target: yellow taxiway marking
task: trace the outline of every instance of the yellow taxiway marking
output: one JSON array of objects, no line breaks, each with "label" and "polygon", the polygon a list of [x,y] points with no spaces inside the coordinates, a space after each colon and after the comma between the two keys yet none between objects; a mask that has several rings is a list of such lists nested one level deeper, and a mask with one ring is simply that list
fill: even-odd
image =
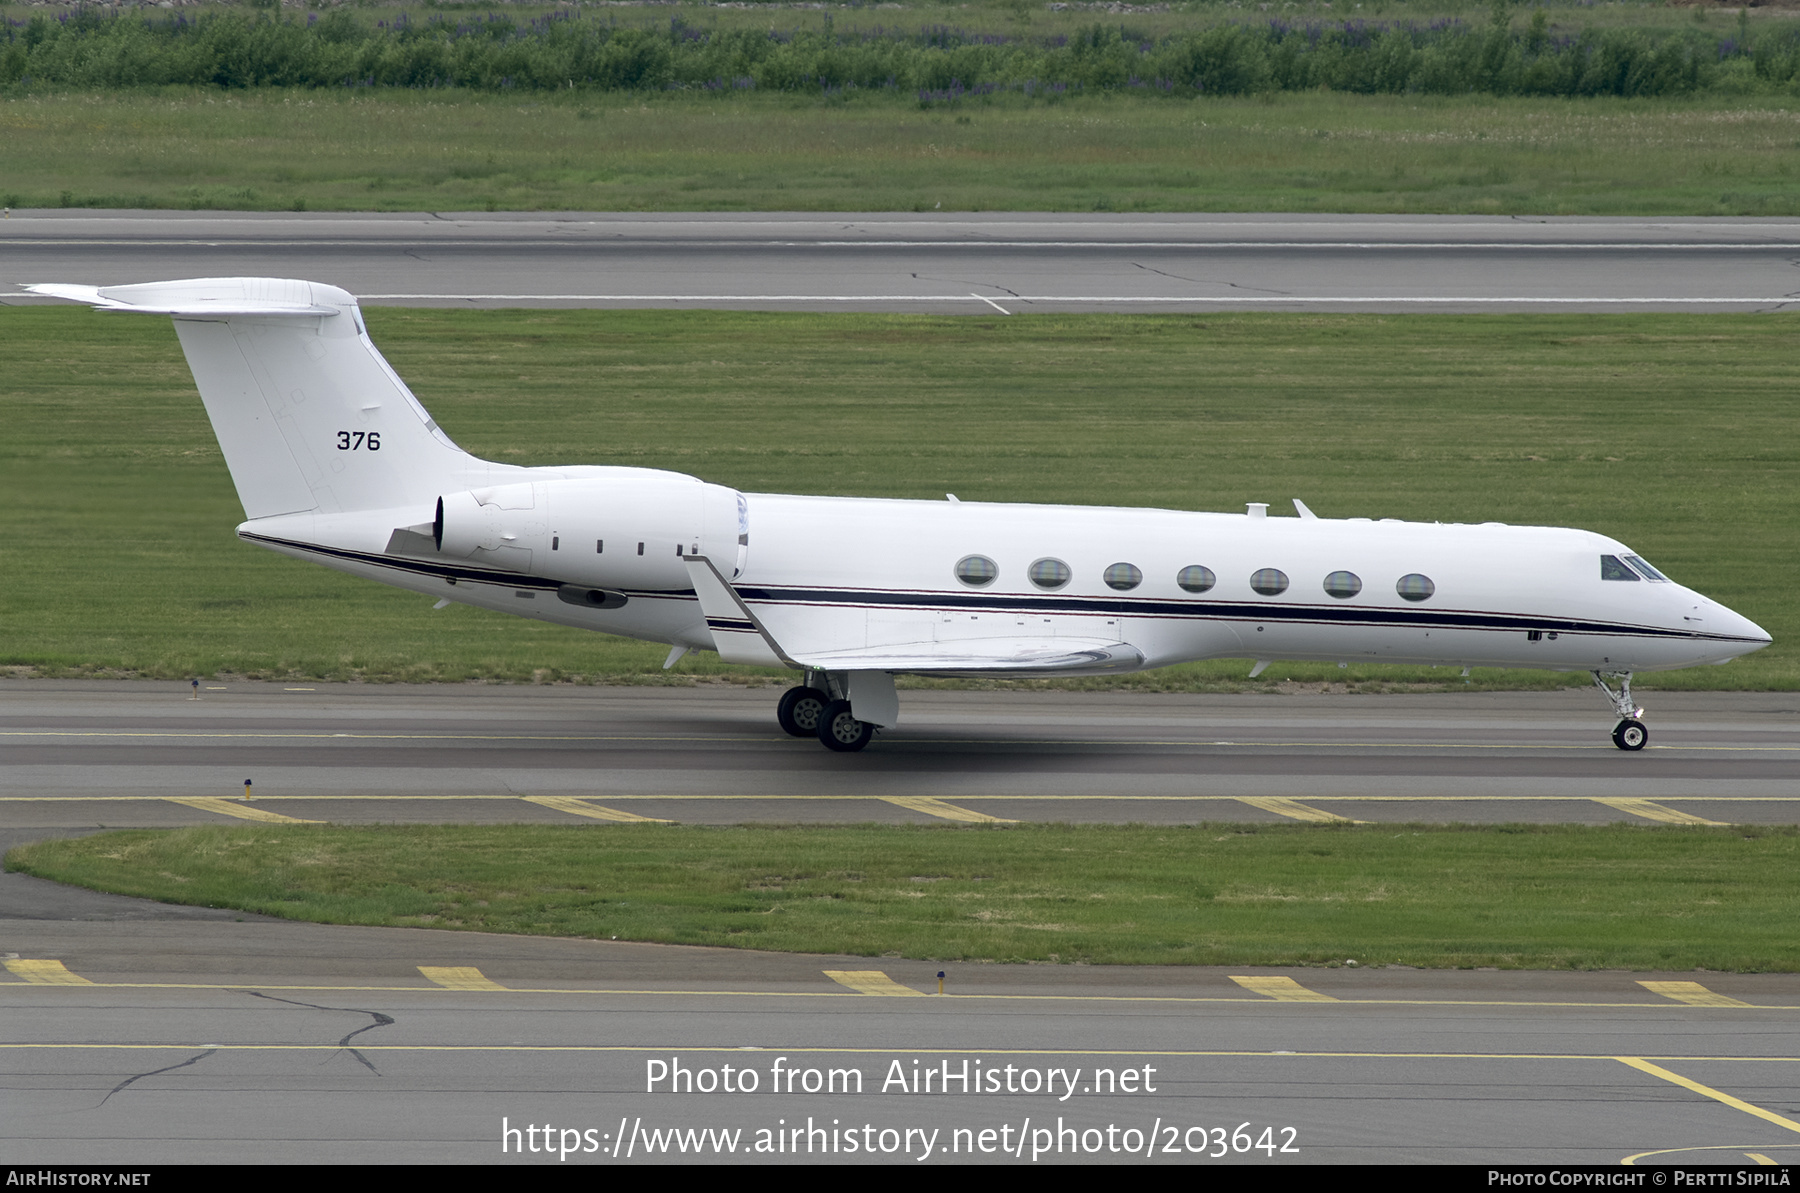
[{"label": "yellow taxiway marking", "polygon": [[[777,793],[721,794],[670,792],[606,793],[608,801],[717,801],[850,802],[887,801],[912,797],[863,794],[803,795]],[[1309,802],[1419,803],[1424,802],[1454,804],[1547,802],[1591,802],[1598,797],[1575,795],[1368,795],[1308,795]],[[1031,802],[1165,803],[1238,802],[1261,797],[1201,794],[1181,795],[1031,794],[1033,795],[984,794],[968,796],[986,801]],[[408,801],[442,802],[515,800],[522,798],[509,792],[466,794],[257,794],[257,804],[281,800],[356,802]],[[142,794],[39,796],[0,795],[0,802],[126,802],[178,798]],[[1686,795],[1680,797],[1686,802],[1800,804],[1800,796]]]},{"label": "yellow taxiway marking", "polygon": [[[920,1049],[942,1055],[973,1055],[1079,1057],[1226,1058],[1266,1059],[1286,1064],[1299,1060],[1365,1060],[1587,1062],[1628,1063],[1655,1070],[1645,1059],[1600,1055],[1539,1053],[1470,1053],[1222,1050],[1044,1048],[990,1048],[953,1044]],[[160,1051],[273,1051],[342,1052],[338,1043],[188,1043],[0,1042],[0,1052],[33,1050]],[[439,1044],[391,1045],[357,1043],[357,1051],[369,1053],[499,1053],[544,1054],[668,1053],[670,1044],[610,1045]],[[887,1047],[840,1047],[802,1044],[760,1046],[757,1051],[796,1055],[893,1055],[896,1049]],[[1655,1058],[1673,1063],[1768,1061],[1798,1062],[1797,1057],[1681,1056]],[[695,1044],[679,1046],[681,1053],[745,1056],[745,1049],[738,1045]],[[1743,1150],[1741,1144],[1728,1150]]]},{"label": "yellow taxiway marking", "polygon": [[240,801],[216,797],[162,797],[168,801],[199,810],[257,822],[297,824],[321,822],[292,817],[278,813]]},{"label": "yellow taxiway marking", "polygon": [[1342,816],[1311,807],[1289,798],[1273,797],[1242,796],[1233,798],[1242,803],[1262,810],[1305,822],[1322,823],[1359,823]]},{"label": "yellow taxiway marking", "polygon": [[[1704,1152],[1741,1152],[1760,1165],[1766,1164],[1779,1165],[1780,1161],[1775,1161],[1760,1153],[1744,1151],[1743,1146],[1739,1145],[1713,1145],[1663,1149],[1639,1153],[1622,1158],[1621,1164],[1632,1167],[1637,1161],[1650,1157],[1662,1157]],[[1800,1146],[1800,1144],[1779,1143],[1765,1150],[1782,1150]]]},{"label": "yellow taxiway marking", "polygon": [[[843,990],[735,990],[660,988],[508,987],[510,993],[525,995],[637,998],[695,997],[706,998],[836,998],[850,996]],[[1448,1007],[1455,1008],[1494,1007],[1593,1010],[1679,1010],[1685,1005],[1669,1001],[1645,1002],[1473,999],[1334,998],[1320,996],[1320,1000],[1358,1006]],[[1266,1003],[1266,997],[1148,995],[946,994],[940,997],[972,1002],[1153,1003],[1188,1005]],[[442,987],[329,984],[289,984],[258,982],[256,988],[270,991],[442,993]],[[246,983],[92,982],[91,986],[110,989],[164,989],[241,991]],[[1748,1004],[1747,1009],[1775,1012],[1800,1012],[1800,1004]],[[0,990],[28,988],[26,982],[0,983]]]},{"label": "yellow taxiway marking", "polygon": [[824,974],[835,982],[864,995],[887,996],[924,997],[923,992],[897,983],[882,971],[844,971],[824,970]]},{"label": "yellow taxiway marking", "polygon": [[[620,999],[841,999],[849,994],[841,990],[665,990],[661,987],[636,990],[590,986],[507,986],[508,993]],[[1318,1000],[1363,1006],[1446,1006],[1465,1009],[1474,1006],[1509,1006],[1513,1008],[1576,1009],[1580,1011],[1675,1011],[1684,1005],[1677,1002],[1558,1002],[1554,1000],[1499,999],[1338,999],[1319,994]],[[1243,999],[1221,995],[1058,995],[945,993],[942,997],[970,1002],[1162,1002],[1185,1005],[1267,1002],[1265,998]],[[346,991],[350,993],[443,993],[441,986],[319,986],[256,981],[256,990]],[[104,990],[243,990],[244,982],[84,982]],[[1756,1011],[1800,1011],[1800,1006],[1771,1002],[1749,1006]],[[28,982],[0,982],[0,990],[25,990]]]},{"label": "yellow taxiway marking", "polygon": [[1291,1002],[1336,1002],[1341,1000],[1307,989],[1290,977],[1280,976],[1242,976],[1232,975],[1231,980],[1246,989],[1278,1001]]},{"label": "yellow taxiway marking", "polygon": [[[87,731],[47,730],[0,730],[0,738],[11,737],[254,739],[336,739],[376,741],[649,742],[724,742],[790,745],[789,739],[764,734],[664,735],[646,734],[586,735],[514,734],[433,734],[325,732]],[[969,738],[890,738],[889,746],[957,744],[966,745],[1186,747],[1355,749],[1566,751],[1607,751],[1616,749],[1609,743],[1579,744],[1530,743],[1422,742],[1395,741],[1365,742],[1185,739]],[[1715,752],[1800,752],[1800,745],[1757,746],[1753,745],[1651,745],[1649,750]]]},{"label": "yellow taxiway marking", "polygon": [[550,809],[593,819],[615,822],[643,822],[672,823],[667,820],[647,817],[591,803],[581,798],[553,796],[525,796],[522,800]]},{"label": "yellow taxiway marking", "polygon": [[4,962],[6,969],[15,975],[23,978],[25,983],[36,985],[90,986],[96,984],[68,971],[61,960],[51,959],[9,959]]},{"label": "yellow taxiway marking", "polygon": [[1648,990],[1688,1005],[1711,1007],[1747,1007],[1752,1005],[1737,999],[1722,995],[1709,990],[1699,983],[1691,981],[1647,981],[1640,980],[1638,984]]},{"label": "yellow taxiway marking", "polygon": [[1622,1063],[1683,1087],[1702,1095],[1795,1132],[1800,1132],[1800,1123],[1679,1075],[1641,1058],[1631,1057],[1617,1057]]},{"label": "yellow taxiway marking", "polygon": [[895,796],[891,797],[878,797],[881,801],[910,810],[952,821],[970,823],[1018,823],[1013,820],[1007,820],[964,808],[930,797],[914,797]]},{"label": "yellow taxiway marking", "polygon": [[419,972],[427,979],[446,989],[468,991],[501,991],[507,989],[483,975],[477,967],[449,967],[417,966]]},{"label": "yellow taxiway marking", "polygon": [[1663,823],[1722,827],[1728,826],[1728,822],[1711,820],[1695,815],[1664,807],[1648,799],[1620,797],[1594,797],[1593,801],[1620,811]]}]

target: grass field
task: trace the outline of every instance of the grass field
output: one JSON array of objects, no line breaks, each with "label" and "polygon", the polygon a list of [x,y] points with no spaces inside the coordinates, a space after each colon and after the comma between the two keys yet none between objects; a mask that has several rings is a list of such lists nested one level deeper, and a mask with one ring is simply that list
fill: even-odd
[{"label": "grass field", "polygon": [[251,827],[122,832],[25,846],[6,855],[7,869],[121,893],[330,923],[409,926],[965,961],[1268,965],[1329,964],[1796,971],[1800,944],[1782,929],[1800,912],[1800,829],[1605,827],[1284,826],[920,828],[863,826],[799,829],[613,825],[588,827]]},{"label": "grass field", "polygon": [[1800,99],[1775,97],[1662,100],[1375,96],[1321,93],[1173,100],[1118,94],[1047,104],[1000,97],[927,110],[902,97],[839,100],[772,94],[626,93],[508,97],[437,91],[166,91],[33,94],[0,98],[0,199],[6,206],[282,210],[845,210],[1279,211],[1686,215],[1789,215],[1800,211]]},{"label": "grass field", "polygon": [[[700,0],[655,0],[587,6],[578,0],[511,0],[500,10],[489,0],[346,0],[328,7],[347,9],[367,25],[404,18],[420,24],[436,16],[453,21],[502,14],[522,23],[554,13],[597,7],[618,27],[667,28],[674,17],[687,26],[706,30],[775,29],[784,33],[835,31],[846,38],[930,28],[1013,37],[1073,35],[1098,24],[1123,28],[1135,37],[1158,38],[1271,14],[1290,20],[1361,19],[1426,23],[1453,19],[1479,25],[1490,20],[1493,0],[1276,0],[1266,8],[1239,0],[1170,0],[1137,6],[1140,11],[1112,12],[1107,0],[884,0],[878,3],[818,3],[813,0],[763,0],[731,6]],[[1668,31],[1691,26],[1721,31],[1738,27],[1738,8],[1723,3],[1671,5],[1661,0],[1617,0],[1601,5],[1588,0],[1539,0],[1530,7],[1545,9],[1555,30],[1586,27]],[[180,6],[184,16],[278,10],[291,19],[327,8],[317,0],[197,0]],[[0,0],[0,19],[23,23],[35,15],[78,11],[79,0],[56,6]],[[1746,15],[1753,29],[1780,28],[1793,21],[1794,9],[1780,1],[1751,8]],[[144,16],[166,16],[148,3],[137,4]],[[1519,25],[1530,17],[1523,5],[1517,7]]]},{"label": "grass field", "polygon": [[[1728,665],[1644,677],[1645,687],[1800,688],[1800,599],[1794,580],[1800,441],[1791,394],[1795,322],[1790,315],[1630,316],[841,316],[635,311],[371,310],[371,334],[452,436],[476,454],[519,464],[598,462],[671,468],[751,491],[1130,505],[1226,510],[1299,496],[1321,515],[1579,526],[1622,538],[1672,576],[1745,613],[1774,634],[1774,646]],[[169,323],[40,306],[0,314],[0,489],[11,523],[0,587],[0,662],[19,674],[235,675],[351,679],[660,681],[662,648],[455,607],[268,554],[234,539],[241,512]],[[1258,681],[1344,679],[1370,686],[1461,681],[1425,668],[1282,665]],[[1079,684],[1185,689],[1245,686],[1246,663],[1217,662]],[[1481,686],[1584,685],[1588,677],[1477,670]],[[674,673],[757,676],[702,655]]]}]

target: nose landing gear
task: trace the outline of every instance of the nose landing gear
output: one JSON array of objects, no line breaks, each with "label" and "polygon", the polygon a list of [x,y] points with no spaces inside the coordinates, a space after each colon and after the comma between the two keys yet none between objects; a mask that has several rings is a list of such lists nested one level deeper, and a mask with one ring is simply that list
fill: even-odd
[{"label": "nose landing gear", "polygon": [[[1606,696],[1621,719],[1612,732],[1612,740],[1616,747],[1625,751],[1640,751],[1648,744],[1648,729],[1641,721],[1645,711],[1635,705],[1630,692],[1631,672],[1604,672],[1596,670],[1592,673],[1596,684]],[[1605,682],[1608,677],[1619,679],[1619,688],[1616,692]]]}]

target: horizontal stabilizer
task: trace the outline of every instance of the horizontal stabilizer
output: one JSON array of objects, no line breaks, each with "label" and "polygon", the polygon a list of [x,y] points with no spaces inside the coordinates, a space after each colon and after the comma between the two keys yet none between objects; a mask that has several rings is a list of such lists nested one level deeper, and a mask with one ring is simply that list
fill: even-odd
[{"label": "horizontal stabilizer", "polygon": [[1090,673],[1133,670],[1143,666],[1144,654],[1128,644],[1098,639],[1025,637],[928,642],[828,652],[793,651],[794,661],[808,668],[835,671],[873,671],[959,675]]},{"label": "horizontal stabilizer", "polygon": [[326,316],[338,314],[341,308],[315,302],[311,283],[275,279],[223,278],[219,279],[194,279],[182,282],[97,287],[58,283],[27,284],[22,288],[31,293],[86,303],[104,311],[166,315],[183,317],[270,316]]}]

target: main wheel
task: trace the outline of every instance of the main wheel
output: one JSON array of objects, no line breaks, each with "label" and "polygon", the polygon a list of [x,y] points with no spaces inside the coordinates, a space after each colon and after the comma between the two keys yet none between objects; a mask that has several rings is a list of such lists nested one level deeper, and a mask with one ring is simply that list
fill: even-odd
[{"label": "main wheel", "polygon": [[862,750],[870,741],[875,727],[871,724],[860,721],[853,716],[850,701],[835,700],[826,705],[820,717],[817,731],[820,741],[829,749],[841,752],[852,752]]},{"label": "main wheel", "polygon": [[1644,748],[1648,740],[1648,730],[1641,721],[1634,719],[1624,719],[1616,726],[1612,734],[1612,740],[1619,749],[1627,751],[1638,751]]},{"label": "main wheel", "polygon": [[778,703],[777,718],[781,728],[787,733],[796,737],[813,737],[818,736],[820,717],[831,698],[823,691],[805,686],[797,686],[787,691]]}]

